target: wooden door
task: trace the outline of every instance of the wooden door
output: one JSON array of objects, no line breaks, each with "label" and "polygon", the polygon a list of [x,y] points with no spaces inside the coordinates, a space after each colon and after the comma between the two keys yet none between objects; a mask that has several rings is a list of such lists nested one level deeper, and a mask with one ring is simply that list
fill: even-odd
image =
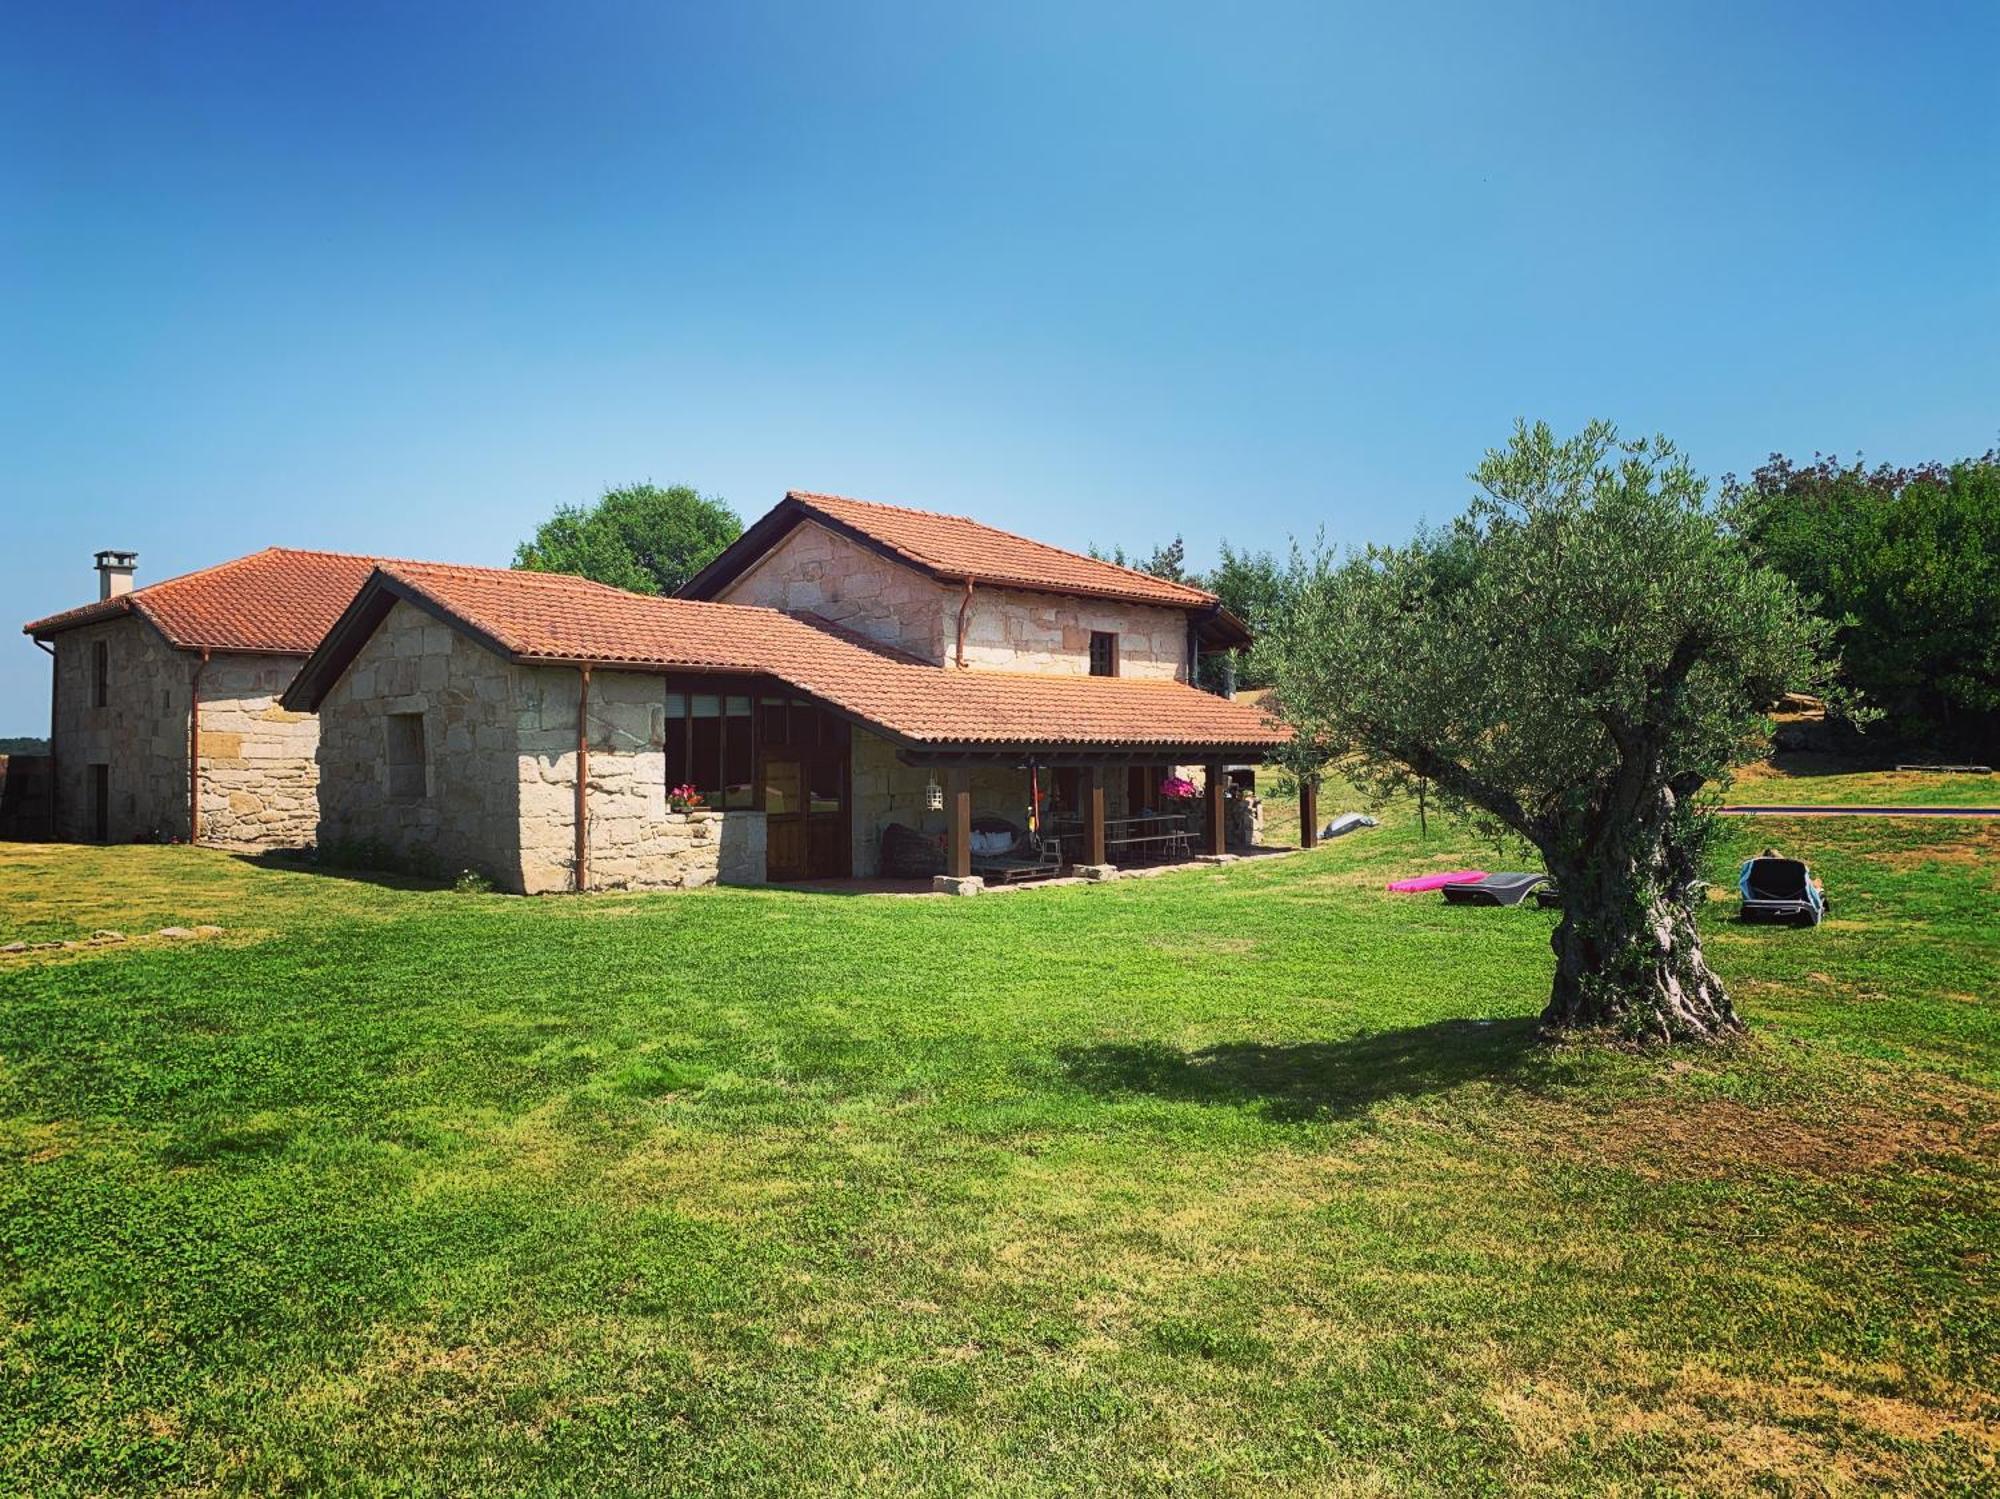
[{"label": "wooden door", "polygon": [[795,753],[770,753],[764,759],[764,800],[766,815],[767,879],[773,881],[807,879],[810,867],[805,765]]}]

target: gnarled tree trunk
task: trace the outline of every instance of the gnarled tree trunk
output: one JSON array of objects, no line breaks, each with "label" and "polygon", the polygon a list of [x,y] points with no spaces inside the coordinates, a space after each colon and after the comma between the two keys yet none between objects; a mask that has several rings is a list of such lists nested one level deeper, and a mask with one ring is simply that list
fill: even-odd
[{"label": "gnarled tree trunk", "polygon": [[1649,815],[1621,825],[1610,821],[1590,831],[1570,857],[1550,859],[1562,893],[1564,917],[1550,940],[1557,962],[1550,1000],[1541,1017],[1546,1029],[1609,1028],[1639,1039],[1671,1042],[1721,1040],[1743,1029],[1723,986],[1704,959],[1694,915],[1701,896],[1700,845],[1676,814],[1675,797],[1666,792]]}]

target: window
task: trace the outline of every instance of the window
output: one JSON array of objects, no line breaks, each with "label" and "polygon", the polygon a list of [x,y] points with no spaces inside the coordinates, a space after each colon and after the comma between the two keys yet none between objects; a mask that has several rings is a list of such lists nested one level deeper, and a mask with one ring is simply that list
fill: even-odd
[{"label": "window", "polygon": [[747,695],[671,692],[665,694],[665,763],[667,788],[692,784],[709,807],[748,808],[755,804],[754,763],[754,723],[751,700]]},{"label": "window", "polygon": [[395,800],[421,800],[428,795],[427,759],[425,749],[424,721],[421,713],[388,714],[385,719],[385,739],[388,795]]},{"label": "window", "polygon": [[109,676],[109,649],[107,641],[101,639],[93,642],[92,675],[92,704],[100,708],[108,706]]},{"label": "window", "polygon": [[1114,632],[1092,631],[1090,636],[1089,655],[1089,675],[1109,677],[1118,675],[1117,646],[1117,636]]}]

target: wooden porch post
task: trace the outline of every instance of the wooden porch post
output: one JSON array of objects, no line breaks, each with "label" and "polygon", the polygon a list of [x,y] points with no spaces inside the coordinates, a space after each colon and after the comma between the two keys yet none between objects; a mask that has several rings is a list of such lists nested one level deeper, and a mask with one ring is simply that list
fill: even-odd
[{"label": "wooden porch post", "polygon": [[947,874],[958,879],[971,876],[971,795],[969,770],[961,765],[954,765],[947,770],[946,807],[948,822],[947,845]]},{"label": "wooden porch post", "polygon": [[1302,775],[1299,780],[1299,810],[1301,822],[1300,847],[1309,850],[1315,848],[1319,840],[1319,831],[1317,825],[1317,777]]},{"label": "wooden porch post", "polygon": [[1105,774],[1097,766],[1085,766],[1079,772],[1085,817],[1084,856],[1081,862],[1094,867],[1107,864],[1105,814]]},{"label": "wooden porch post", "polygon": [[1222,855],[1226,849],[1226,775],[1223,762],[1211,759],[1205,766],[1207,784],[1203,852],[1210,855]]}]

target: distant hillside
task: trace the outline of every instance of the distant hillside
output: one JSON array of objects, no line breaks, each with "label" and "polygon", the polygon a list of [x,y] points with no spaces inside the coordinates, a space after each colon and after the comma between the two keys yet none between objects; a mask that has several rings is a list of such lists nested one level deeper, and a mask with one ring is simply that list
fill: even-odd
[{"label": "distant hillside", "polygon": [[43,738],[25,737],[0,738],[0,755],[46,755],[49,749],[48,741]]}]

